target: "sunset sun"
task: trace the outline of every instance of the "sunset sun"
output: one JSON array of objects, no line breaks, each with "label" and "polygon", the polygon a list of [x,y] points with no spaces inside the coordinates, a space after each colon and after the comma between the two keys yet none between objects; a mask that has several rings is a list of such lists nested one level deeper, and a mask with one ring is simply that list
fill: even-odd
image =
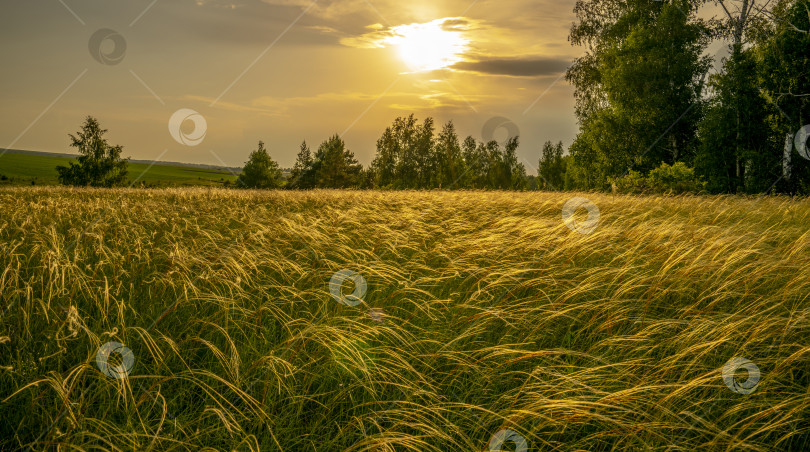
[{"label": "sunset sun", "polygon": [[412,71],[417,72],[429,71],[444,68],[454,64],[462,60],[461,56],[467,49],[468,41],[460,32],[443,29],[441,20],[420,24],[412,24],[399,26],[392,29],[394,36],[389,38],[389,42],[397,47],[401,58]]}]

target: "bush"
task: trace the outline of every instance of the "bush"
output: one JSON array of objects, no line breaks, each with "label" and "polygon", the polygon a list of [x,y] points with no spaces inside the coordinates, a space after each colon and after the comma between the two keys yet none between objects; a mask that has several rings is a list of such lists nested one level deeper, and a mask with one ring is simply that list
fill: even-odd
[{"label": "bush", "polygon": [[671,166],[665,163],[659,167],[651,171],[647,179],[649,187],[654,191],[660,193],[673,193],[678,194],[691,192],[695,193],[705,190],[705,182],[701,181],[695,174],[694,169],[682,162],[678,162]]},{"label": "bush", "polygon": [[647,182],[646,178],[639,172],[632,170],[630,170],[628,174],[616,182],[616,187],[620,193],[643,193],[648,191]]},{"label": "bush", "polygon": [[665,163],[651,171],[646,177],[636,171],[631,171],[616,183],[618,190],[623,193],[666,193],[670,194],[697,193],[703,191],[706,185],[699,177],[695,175],[694,169],[682,162],[678,162],[671,166]]}]

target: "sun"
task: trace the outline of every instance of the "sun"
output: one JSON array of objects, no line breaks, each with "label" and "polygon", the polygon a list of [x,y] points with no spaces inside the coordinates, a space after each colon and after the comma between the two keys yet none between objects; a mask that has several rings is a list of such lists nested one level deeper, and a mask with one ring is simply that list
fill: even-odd
[{"label": "sun", "polygon": [[388,39],[389,43],[395,45],[398,49],[400,57],[413,72],[422,72],[436,70],[450,66],[462,60],[462,55],[467,49],[469,41],[459,32],[445,29],[441,26],[445,19],[439,19],[428,23],[403,25],[392,28],[393,36]]}]

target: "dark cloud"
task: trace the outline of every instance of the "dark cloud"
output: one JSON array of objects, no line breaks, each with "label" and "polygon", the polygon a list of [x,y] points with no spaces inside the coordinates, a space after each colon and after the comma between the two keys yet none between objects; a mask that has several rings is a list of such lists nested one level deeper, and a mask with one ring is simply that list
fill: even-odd
[{"label": "dark cloud", "polygon": [[451,19],[447,19],[442,23],[441,28],[447,31],[453,31],[469,29],[476,25],[478,21],[473,21],[469,19],[465,18],[455,18]]},{"label": "dark cloud", "polygon": [[558,75],[565,71],[573,61],[567,58],[556,58],[550,57],[546,58],[538,57],[510,58],[490,58],[482,58],[475,61],[462,61],[452,66],[453,69],[490,75],[501,75],[517,77],[534,77],[554,75]]}]

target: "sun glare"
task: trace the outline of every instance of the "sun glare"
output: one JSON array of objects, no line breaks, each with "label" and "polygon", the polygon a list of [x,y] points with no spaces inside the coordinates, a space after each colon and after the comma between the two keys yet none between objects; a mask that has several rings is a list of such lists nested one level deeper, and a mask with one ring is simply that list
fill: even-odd
[{"label": "sun glare", "polygon": [[392,29],[394,36],[389,39],[390,43],[398,47],[400,57],[413,72],[424,72],[444,68],[462,60],[461,56],[467,49],[468,41],[460,32],[442,29],[443,18],[435,21],[422,24],[412,24],[399,26]]}]

